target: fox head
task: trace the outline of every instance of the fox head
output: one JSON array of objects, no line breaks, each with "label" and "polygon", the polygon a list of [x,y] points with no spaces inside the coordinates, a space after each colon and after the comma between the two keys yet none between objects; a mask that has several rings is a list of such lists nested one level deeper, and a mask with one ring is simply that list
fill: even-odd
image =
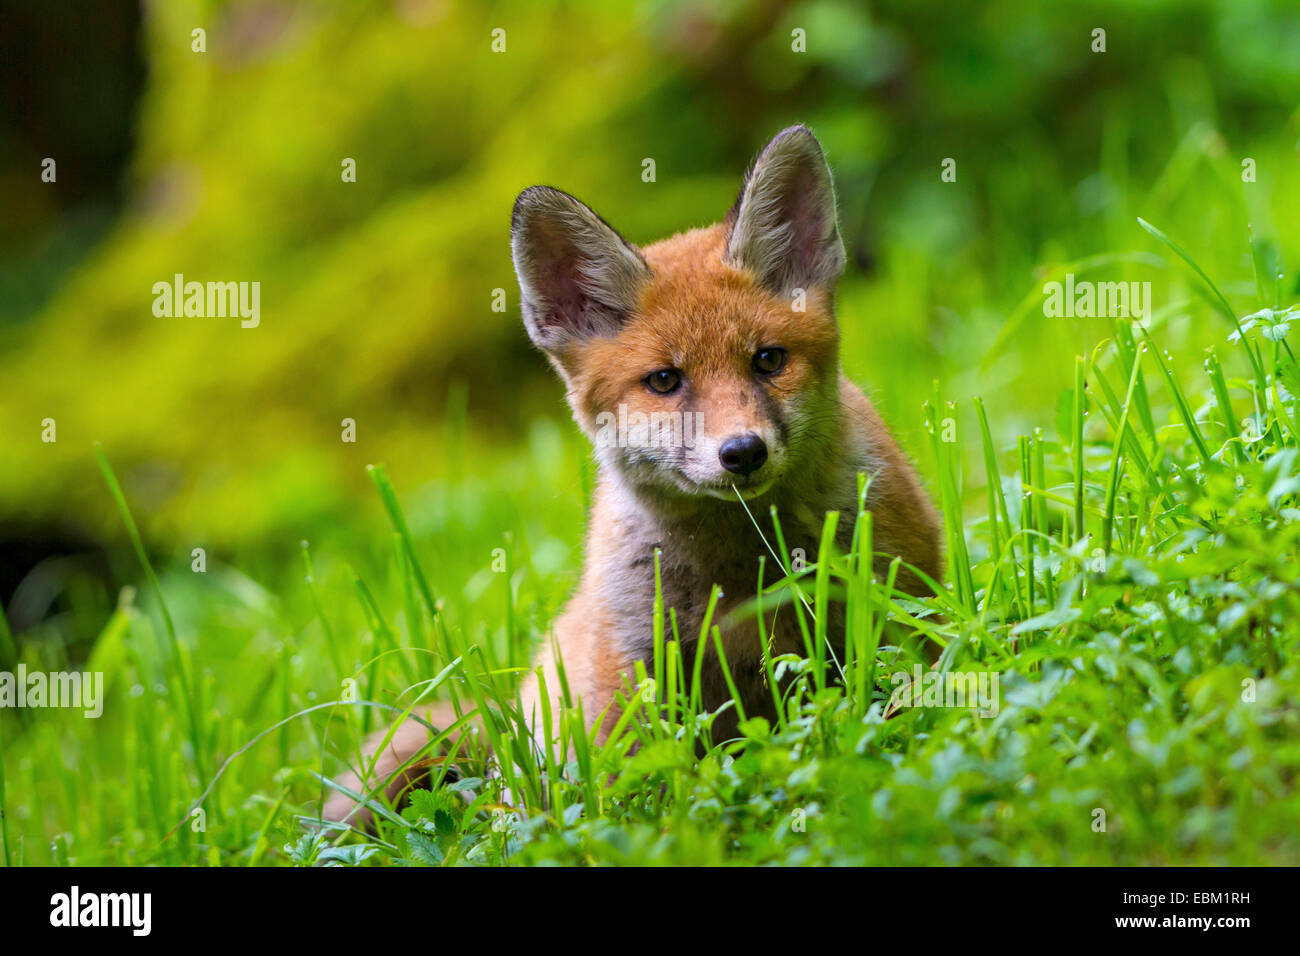
[{"label": "fox head", "polygon": [[838,331],[833,312],[833,290],[846,258],[837,227],[832,178],[818,141],[808,129],[798,125],[782,131],[766,146],[747,173],[736,202],[722,222],[639,248],[626,240],[588,206],[566,193],[544,186],[528,188],[516,199],[512,220],[512,254],[521,289],[523,321],[533,342],[544,351],[562,378],[577,422],[595,443],[599,460],[639,492],[675,499],[754,499],[785,483],[824,446],[838,410]]}]

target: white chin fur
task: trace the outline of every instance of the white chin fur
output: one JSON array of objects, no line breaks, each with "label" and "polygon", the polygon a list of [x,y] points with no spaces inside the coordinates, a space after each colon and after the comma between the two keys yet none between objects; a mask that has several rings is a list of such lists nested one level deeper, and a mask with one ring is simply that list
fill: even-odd
[{"label": "white chin fur", "polygon": [[765,494],[774,485],[774,479],[769,479],[757,485],[749,488],[744,488],[709,486],[696,486],[707,495],[722,500],[733,501],[737,500],[737,492],[744,501],[751,501]]}]

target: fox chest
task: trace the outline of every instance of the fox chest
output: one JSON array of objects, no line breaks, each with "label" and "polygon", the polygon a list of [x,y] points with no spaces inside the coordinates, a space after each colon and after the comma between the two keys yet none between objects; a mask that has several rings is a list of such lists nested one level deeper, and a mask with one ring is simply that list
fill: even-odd
[{"label": "fox chest", "polygon": [[[810,608],[794,606],[799,599],[784,589],[755,600],[759,591],[780,581],[786,573],[779,565],[774,535],[761,536],[751,527],[746,529],[710,529],[691,534],[660,534],[639,543],[634,556],[610,584],[605,598],[617,607],[618,632],[614,637],[625,658],[652,664],[656,587],[663,600],[665,634],[671,641],[675,624],[687,665],[692,668],[701,637],[705,638],[700,671],[704,703],[712,710],[730,695],[712,635],[715,626],[720,636],[730,675],[748,714],[768,712],[773,702],[763,661],[765,641],[768,656],[805,652],[805,642],[799,619],[800,609],[810,633],[814,625]],[[789,553],[782,562],[797,569],[816,556],[816,536],[796,525],[784,531]],[[828,633],[843,633],[843,610],[833,605],[829,610]],[[720,592],[710,617],[708,608],[715,585]],[[655,552],[660,553],[656,583]],[[701,635],[707,619],[709,633]]]}]

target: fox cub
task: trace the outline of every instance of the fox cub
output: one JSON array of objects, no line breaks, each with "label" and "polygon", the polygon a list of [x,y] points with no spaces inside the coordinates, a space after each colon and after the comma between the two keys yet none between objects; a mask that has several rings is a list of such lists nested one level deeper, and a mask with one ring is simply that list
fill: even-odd
[{"label": "fox cub", "polygon": [[[878,568],[895,556],[937,581],[941,570],[939,520],[915,472],[867,398],[840,372],[833,292],[845,262],[830,171],[814,134],[799,125],[782,131],[765,147],[745,177],[738,199],[720,224],[694,229],[640,249],[625,239],[590,208],[566,193],[542,185],[524,190],[513,207],[511,244],[527,332],[561,376],[576,421],[592,440],[600,470],[586,538],[586,564],[578,590],[554,625],[554,637],[537,654],[548,694],[561,694],[554,652],[561,654],[568,686],[602,741],[619,718],[614,700],[634,673],[634,662],[652,660],[655,553],[659,551],[664,608],[673,608],[689,662],[714,583],[723,590],[715,614],[732,677],[747,714],[772,715],[772,691],[763,684],[761,636],[753,617],[727,614],[755,596],[762,556],[769,584],[783,574],[766,543],[776,541],[769,508],[775,505],[787,548],[815,555],[826,512],[857,513],[859,472],[867,474]],[[386,781],[390,801],[420,780],[407,763],[430,742],[425,726],[409,720],[375,759],[370,781],[348,780],[349,788],[366,791]],[[785,607],[768,627],[771,654],[803,651],[803,640],[794,612]],[[702,662],[702,704],[714,710],[731,696],[711,645]],[[524,719],[538,715],[541,684],[531,675],[521,689]],[[357,811],[341,793],[330,799],[323,815],[338,821]],[[715,742],[735,732],[734,708],[727,708],[713,725]],[[904,569],[899,586],[920,594],[922,578]],[[842,609],[833,606],[829,632],[843,640]],[[428,720],[441,729],[454,718],[435,707]],[[839,522],[840,547],[848,547],[852,521]]]}]

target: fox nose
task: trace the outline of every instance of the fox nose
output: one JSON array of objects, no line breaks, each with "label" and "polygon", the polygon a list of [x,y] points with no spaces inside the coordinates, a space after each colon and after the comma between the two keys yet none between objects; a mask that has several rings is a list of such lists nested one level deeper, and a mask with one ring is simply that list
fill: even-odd
[{"label": "fox nose", "polygon": [[719,459],[722,465],[727,471],[744,476],[756,471],[764,464],[768,456],[766,444],[761,437],[750,432],[742,435],[732,436],[723,442],[719,450]]}]

